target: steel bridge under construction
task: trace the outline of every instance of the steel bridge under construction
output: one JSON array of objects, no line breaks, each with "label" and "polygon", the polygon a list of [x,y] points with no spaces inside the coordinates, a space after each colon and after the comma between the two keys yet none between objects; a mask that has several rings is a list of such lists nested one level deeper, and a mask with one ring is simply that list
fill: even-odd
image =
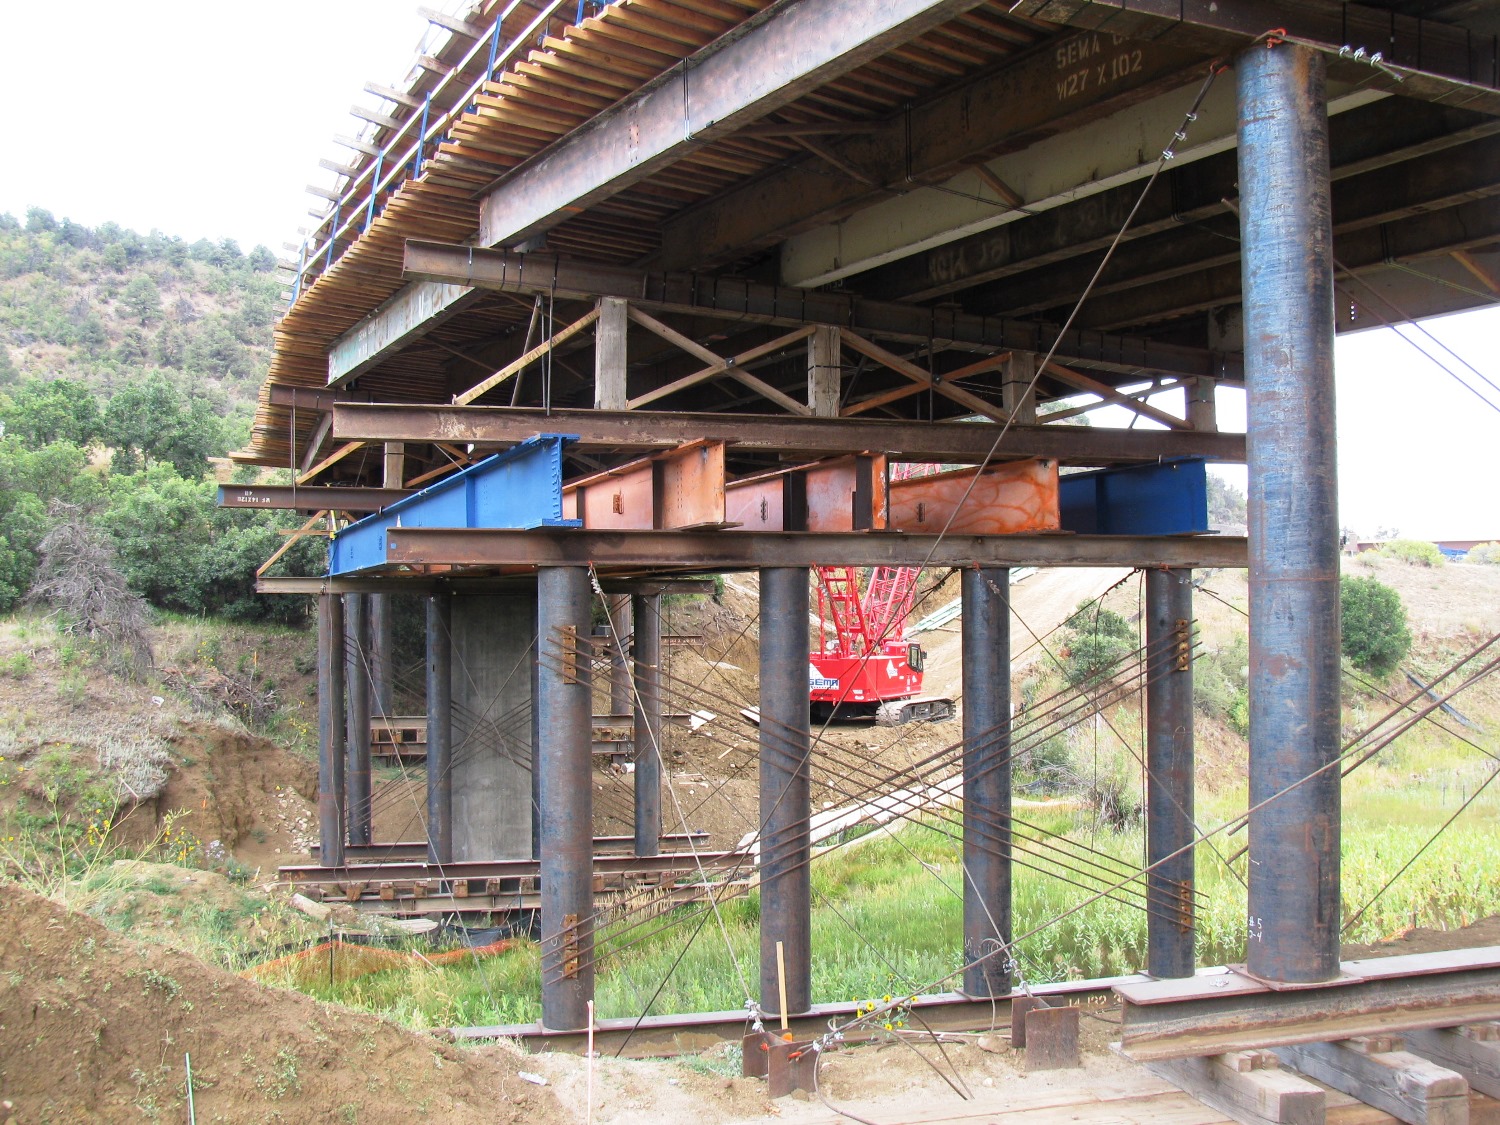
[{"label": "steel bridge under construction", "polygon": [[[261,579],[263,593],[315,593],[319,605],[320,841],[314,863],[282,872],[307,891],[394,913],[536,911],[541,947],[541,1040],[570,1044],[590,1022],[602,924],[624,918],[629,942],[688,921],[710,929],[722,898],[758,888],[761,954],[745,1000],[767,1027],[798,1020],[813,1050],[762,1038],[774,1091],[805,1082],[828,1021],[853,1036],[872,1016],[813,1006],[810,867],[830,829],[811,807],[812,762],[831,751],[808,719],[809,575],[816,566],[950,568],[961,571],[962,737],[911,766],[831,756],[843,808],[880,822],[922,815],[962,840],[963,965],[924,1008],[953,1027],[1014,997],[1017,1038],[1067,1061],[1066,990],[1016,990],[1011,878],[1023,865],[1145,910],[1150,942],[1145,975],[1107,983],[1124,1005],[1121,1049],[1240,1121],[1323,1120],[1321,1092],[1265,1055],[1408,1121],[1458,1122],[1500,1088],[1500,948],[1340,964],[1340,776],[1440,705],[1420,693],[1351,742],[1340,735],[1339,566],[1333,350],[1334,335],[1495,303],[1500,285],[1500,9],[1468,0],[691,0],[475,0],[459,14],[423,11],[434,27],[403,84],[378,85],[326,187],[290,268],[289,305],[242,463],[291,470],[291,485],[223,486],[221,503],[296,511],[331,542],[327,576]],[[1195,850],[1219,843],[1194,820],[1194,569],[1249,569],[1249,938],[1243,966],[1208,970],[1196,963]],[[1117,681],[1144,687],[1147,858],[1140,866],[1035,830],[1012,807],[1012,761],[1047,733],[1099,711]],[[1081,698],[1056,699],[1038,716],[1012,717],[1010,581],[1016,567],[1122,566],[1145,571],[1144,642]],[[744,721],[760,803],[744,847],[710,851],[663,768],[663,738],[703,707]],[[663,600],[741,570],[758,573],[759,694],[750,702],[673,674]],[[424,840],[374,840],[371,755],[425,763]],[[1206,463],[1248,464],[1249,536],[1209,535],[1202,477]],[[595,761],[629,764],[629,836],[596,840]],[[426,618],[421,669],[397,668],[396,605],[419,598]],[[685,1025],[733,1023],[722,1013],[653,1018],[641,1041],[662,1044]],[[1249,433],[1219,430],[1217,395],[1245,391]],[[1129,429],[1066,424],[1104,405],[1132,412]],[[398,719],[403,675],[414,714]]]}]

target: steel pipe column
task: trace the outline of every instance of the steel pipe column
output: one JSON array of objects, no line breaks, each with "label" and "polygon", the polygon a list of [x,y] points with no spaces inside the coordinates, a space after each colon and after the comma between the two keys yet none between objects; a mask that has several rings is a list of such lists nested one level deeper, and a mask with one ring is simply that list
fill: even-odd
[{"label": "steel pipe column", "polygon": [[804,1013],[811,1005],[810,847],[809,610],[809,571],[798,566],[760,569],[759,821],[761,828],[760,1003],[767,1013],[780,1012],[777,945],[782,944],[788,1013]]},{"label": "steel pipe column", "polygon": [[1250,667],[1250,800],[1252,807],[1284,793],[1250,818],[1247,968],[1264,979],[1288,983],[1328,980],[1338,972],[1340,913],[1340,778],[1333,761],[1339,750],[1340,616],[1333,355],[1334,303],[1325,65],[1321,54],[1285,43],[1250,48],[1237,59],[1239,168],[1246,384],[1248,392]]},{"label": "steel pipe column", "polygon": [[345,631],[342,595],[320,594],[318,600],[318,680],[319,770],[318,809],[320,850],[319,863],[325,867],[343,867],[345,851],[345,828],[343,810],[345,795],[345,664],[344,649]]},{"label": "steel pipe column", "polygon": [[384,593],[369,594],[370,664],[371,691],[370,704],[373,713],[383,718],[393,713],[393,660],[392,595]]},{"label": "steel pipe column", "polygon": [[632,713],[632,676],[629,658],[629,651],[633,629],[633,599],[626,594],[609,598],[609,623],[608,649],[610,664],[610,714],[625,715]]},{"label": "steel pipe column", "polygon": [[1150,569],[1146,573],[1146,614],[1147,674],[1146,701],[1147,830],[1148,880],[1148,972],[1154,977],[1191,977],[1195,972],[1194,863],[1194,747],[1192,649],[1192,587],[1190,570]]},{"label": "steel pipe column", "polygon": [[371,841],[371,689],[369,594],[344,594],[346,654],[346,739],[347,763],[345,783],[348,842],[353,845],[368,845]]},{"label": "steel pipe column", "polygon": [[634,723],[633,738],[635,757],[634,785],[635,807],[635,855],[653,856],[658,854],[662,823],[661,780],[662,764],[661,755],[662,717],[661,692],[661,627],[659,595],[636,596],[632,600],[633,631]]},{"label": "steel pipe column", "polygon": [[587,567],[549,567],[538,570],[538,693],[536,701],[540,853],[542,1024],[553,1030],[574,1030],[587,1025],[587,1004],[594,994],[592,860],[592,703],[589,647],[591,591]]},{"label": "steel pipe column", "polygon": [[452,593],[444,592],[428,596],[426,605],[427,811],[428,861],[435,864],[450,863],[453,859],[452,742],[452,694],[451,673],[452,651]]},{"label": "steel pipe column", "polygon": [[1009,943],[1012,939],[1011,780],[1011,694],[1009,569],[982,569],[970,567],[962,572],[963,766],[963,992],[971,997],[1004,997],[1011,993]]}]

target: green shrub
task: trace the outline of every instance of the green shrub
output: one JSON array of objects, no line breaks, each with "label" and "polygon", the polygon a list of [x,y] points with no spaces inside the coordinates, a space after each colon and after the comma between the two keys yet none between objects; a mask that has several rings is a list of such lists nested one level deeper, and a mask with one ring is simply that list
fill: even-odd
[{"label": "green shrub", "polygon": [[1247,675],[1249,661],[1248,640],[1245,634],[1238,632],[1224,648],[1202,652],[1194,662],[1194,698],[1197,709],[1205,715],[1225,722],[1240,733],[1245,734],[1243,718],[1248,712]]},{"label": "green shrub", "polygon": [[1396,539],[1384,543],[1378,550],[1380,554],[1413,565],[1419,565],[1431,567],[1444,565],[1445,559],[1435,544],[1418,540]]},{"label": "green shrub", "polygon": [[1500,542],[1491,542],[1478,545],[1468,551],[1464,561],[1487,565],[1500,565]]},{"label": "green shrub", "polygon": [[1408,654],[1412,642],[1405,609],[1397,592],[1374,578],[1344,576],[1341,580],[1342,653],[1356,666],[1377,675],[1386,675],[1393,671]]},{"label": "green shrub", "polygon": [[1138,646],[1137,637],[1129,622],[1119,614],[1089,602],[1080,604],[1064,625],[1063,640],[1065,649],[1064,674],[1070,684],[1076,686],[1108,672]]}]

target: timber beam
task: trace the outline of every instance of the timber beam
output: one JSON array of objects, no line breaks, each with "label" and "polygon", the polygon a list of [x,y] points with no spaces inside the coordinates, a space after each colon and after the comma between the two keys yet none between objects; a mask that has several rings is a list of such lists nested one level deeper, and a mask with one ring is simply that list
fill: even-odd
[{"label": "timber beam", "polygon": [[517,294],[545,293],[556,299],[626,298],[635,306],[714,319],[799,327],[811,324],[825,324],[918,345],[938,344],[968,350],[1013,350],[1045,352],[1054,347],[1057,360],[1130,375],[1146,370],[1193,376],[1237,377],[1241,371],[1240,358],[1194,347],[1160,343],[1146,339],[1069,331],[1060,335],[1055,327],[1028,320],[1006,320],[895,302],[867,301],[851,294],[796,288],[696,273],[652,273],[629,267],[564,259],[550,253],[517,253],[408,239],[405,254],[405,273],[408,278]]},{"label": "timber beam", "polygon": [[1500,1018],[1500,945],[1435,953],[1396,956],[1343,963],[1338,977],[1325,983],[1280,988],[1234,969],[1202,971],[1195,977],[1116,986],[1122,1005],[1120,1051],[1129,1058],[1146,1062],[1377,1035],[1399,1034],[1408,1030],[1448,1027]]},{"label": "timber beam", "polygon": [[708,532],[393,528],[386,532],[386,565],[397,567],[533,568],[539,566],[596,566],[603,568],[658,571],[668,566],[691,571],[731,571],[770,567],[810,567],[836,560],[848,566],[925,566],[1039,567],[1084,566],[1243,568],[1247,563],[1245,539],[1224,537],[1071,535],[1064,533],[1009,535],[712,531]]},{"label": "timber beam", "polygon": [[340,404],[335,407],[334,436],[339,440],[470,443],[498,447],[514,445],[544,432],[564,432],[579,437],[569,450],[669,449],[698,440],[726,442],[736,451],[816,457],[871,452],[898,454],[900,459],[961,464],[1048,456],[1065,465],[1103,465],[1191,456],[1242,464],[1246,459],[1245,434],[1224,432],[1154,431],[1051,425],[1012,425],[996,447],[1002,429],[995,423],[923,422],[738,414],[609,411],[491,407],[416,406],[401,404]]}]

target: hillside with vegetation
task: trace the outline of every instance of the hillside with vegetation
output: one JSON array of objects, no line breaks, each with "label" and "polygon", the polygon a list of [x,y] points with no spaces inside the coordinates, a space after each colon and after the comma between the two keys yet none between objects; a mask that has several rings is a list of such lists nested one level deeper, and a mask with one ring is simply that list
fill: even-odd
[{"label": "hillside with vegetation", "polygon": [[[155,232],[145,235],[107,223],[93,229],[33,208],[23,220],[0,213],[0,511],[0,613],[14,607],[38,578],[49,534],[68,523],[94,550],[130,590],[158,610],[250,620],[298,620],[306,610],[299,599],[257,598],[253,592],[254,569],[280,545],[275,514],[218,510],[210,463],[244,440],[269,357],[280,292],[272,254],[259,245],[246,254],[231,240],[189,242]],[[285,565],[295,574],[317,564],[315,545],[306,543],[290,554]]]}]

